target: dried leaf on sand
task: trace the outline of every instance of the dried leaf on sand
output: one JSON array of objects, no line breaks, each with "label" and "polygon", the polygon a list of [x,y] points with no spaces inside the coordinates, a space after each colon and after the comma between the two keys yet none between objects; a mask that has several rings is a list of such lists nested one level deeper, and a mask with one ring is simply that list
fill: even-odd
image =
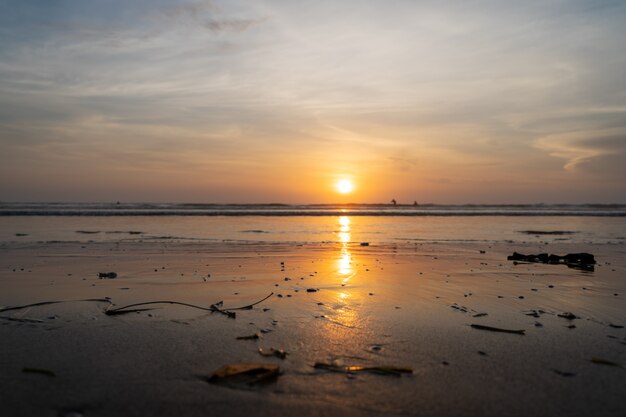
[{"label": "dried leaf on sand", "polygon": [[211,383],[222,384],[247,385],[253,385],[259,383],[271,381],[279,376],[279,366],[274,364],[254,363],[238,363],[225,365],[213,372],[211,376],[206,380]]}]

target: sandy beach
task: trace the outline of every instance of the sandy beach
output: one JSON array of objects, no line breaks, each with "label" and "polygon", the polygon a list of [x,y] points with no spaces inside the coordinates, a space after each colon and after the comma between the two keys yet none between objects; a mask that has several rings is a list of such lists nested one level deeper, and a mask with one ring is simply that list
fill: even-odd
[{"label": "sandy beach", "polygon": [[[623,244],[537,243],[411,243],[385,244],[333,243],[115,242],[2,243],[0,250],[0,306],[5,307],[57,300],[104,299],[100,301],[73,301],[1,312],[0,390],[4,416],[110,416],[185,415],[286,416],[290,415],[551,416],[623,416],[626,369],[625,249]],[[280,375],[261,384],[206,380],[221,366],[239,363],[274,364],[280,366]],[[524,253],[593,252],[598,262],[593,272],[556,265],[507,261],[513,251]],[[151,309],[110,317],[105,310],[143,302],[167,300],[207,307],[222,300],[224,310],[254,303],[272,293],[271,297],[251,309],[236,311],[236,318],[179,305],[149,305]],[[262,356],[258,350],[283,349],[287,357]],[[490,331],[478,326],[524,331],[524,335]],[[391,367],[412,369],[411,373],[380,372]],[[99,272],[117,272],[115,279],[99,279]],[[348,365],[375,369],[343,372]],[[559,317],[568,311],[578,318]]]}]

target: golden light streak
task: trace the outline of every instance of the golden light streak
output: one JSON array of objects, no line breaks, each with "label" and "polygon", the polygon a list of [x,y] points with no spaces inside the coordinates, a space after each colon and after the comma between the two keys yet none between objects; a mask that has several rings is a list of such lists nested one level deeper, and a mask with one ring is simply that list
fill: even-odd
[{"label": "golden light streak", "polygon": [[345,283],[350,277],[353,272],[352,263],[352,257],[348,246],[351,240],[350,227],[350,219],[346,216],[339,216],[338,222],[340,226],[338,234],[339,241],[341,244],[341,249],[340,256],[338,260],[338,273],[345,276],[343,282]]}]

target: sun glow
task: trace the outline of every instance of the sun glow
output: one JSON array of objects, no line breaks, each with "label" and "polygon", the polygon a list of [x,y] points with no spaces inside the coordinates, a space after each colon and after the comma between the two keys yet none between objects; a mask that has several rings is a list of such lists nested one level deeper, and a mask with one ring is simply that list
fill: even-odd
[{"label": "sun glow", "polygon": [[353,183],[351,181],[346,179],[341,179],[343,180],[339,180],[336,184],[336,188],[339,193],[343,194],[347,194],[353,191],[354,187]]}]

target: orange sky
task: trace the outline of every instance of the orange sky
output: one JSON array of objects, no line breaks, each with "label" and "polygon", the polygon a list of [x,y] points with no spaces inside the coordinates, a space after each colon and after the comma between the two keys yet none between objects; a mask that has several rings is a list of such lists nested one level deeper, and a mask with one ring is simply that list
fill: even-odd
[{"label": "orange sky", "polygon": [[[47,2],[29,0],[0,3],[0,200],[9,201],[149,201],[318,203],[325,202],[426,202],[453,203],[626,202],[626,56],[626,5],[622,2],[491,2],[331,1],[303,2],[261,1],[114,1],[106,6],[96,0]],[[336,193],[335,182],[344,176],[355,183],[355,192],[345,196]]]}]

